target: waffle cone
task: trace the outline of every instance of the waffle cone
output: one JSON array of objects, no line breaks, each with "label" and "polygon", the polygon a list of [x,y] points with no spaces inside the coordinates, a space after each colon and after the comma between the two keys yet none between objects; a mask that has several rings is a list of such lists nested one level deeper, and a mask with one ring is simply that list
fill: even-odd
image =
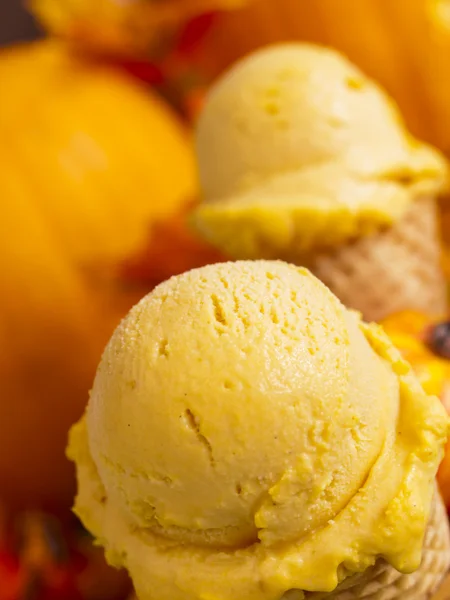
[{"label": "waffle cone", "polygon": [[314,257],[307,266],[320,279],[338,296],[345,305],[361,312],[366,321],[379,321],[391,314],[407,309],[416,310],[432,315],[441,315],[446,313],[446,285],[441,263],[441,253],[436,200],[431,197],[423,197],[413,203],[402,219],[386,230],[350,243],[334,252]]},{"label": "waffle cone", "polygon": [[355,600],[359,599],[370,600],[438,600],[432,597],[439,588],[450,568],[450,538],[449,525],[446,510],[438,491],[434,498],[429,521],[424,540],[422,561],[419,569],[410,574],[403,574],[399,572],[383,560],[379,560],[376,564],[362,574],[356,575],[346,579],[333,593],[309,593],[305,596],[310,600]]}]

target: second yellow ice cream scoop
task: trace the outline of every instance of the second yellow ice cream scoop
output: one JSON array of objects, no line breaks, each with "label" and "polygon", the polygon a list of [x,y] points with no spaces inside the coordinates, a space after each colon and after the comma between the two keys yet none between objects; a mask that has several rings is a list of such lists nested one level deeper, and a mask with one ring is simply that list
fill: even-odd
[{"label": "second yellow ice cream scoop", "polygon": [[349,307],[359,310],[365,319],[378,321],[392,313],[407,309],[413,309],[439,316],[446,311],[446,288],[440,260],[436,198],[446,190],[448,177],[446,161],[438,152],[410,135],[398,110],[385,91],[339,53],[329,48],[301,43],[288,43],[262,49],[241,60],[217,81],[208,95],[197,128],[197,153],[203,200],[192,216],[193,224],[201,235],[233,259],[281,259],[308,267]]},{"label": "second yellow ice cream scoop", "polygon": [[408,132],[398,109],[385,92],[343,56],[332,49],[303,43],[287,43],[264,48],[239,61],[212,87],[199,120],[196,139],[198,162],[204,202],[193,219],[201,233],[234,258],[280,258],[334,248],[359,236],[372,233],[400,218],[413,200],[425,194],[435,194],[443,189],[447,176],[446,162],[437,151],[413,138]]}]

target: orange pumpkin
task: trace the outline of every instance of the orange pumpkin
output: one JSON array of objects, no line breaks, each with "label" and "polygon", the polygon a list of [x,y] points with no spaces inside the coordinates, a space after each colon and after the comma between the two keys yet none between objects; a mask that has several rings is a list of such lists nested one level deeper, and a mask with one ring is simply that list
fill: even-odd
[{"label": "orange pumpkin", "polygon": [[[450,414],[450,322],[431,322],[429,316],[416,312],[406,311],[392,316],[383,321],[382,325],[394,343],[413,367],[426,392],[440,397],[446,409]],[[446,505],[450,510],[450,440],[446,448],[446,452],[438,473],[438,479]]]},{"label": "orange pumpkin", "polygon": [[195,164],[189,136],[173,113],[160,100],[124,76],[102,66],[90,64],[73,55],[57,41],[44,41],[0,52],[0,153],[2,165],[0,176],[0,262],[0,501],[19,505],[69,506],[73,492],[72,471],[64,456],[68,426],[81,414],[102,348],[119,319],[137,299],[149,290],[150,282],[124,277],[122,265],[149,246],[154,226],[171,219],[196,193]]},{"label": "orange pumpkin", "polygon": [[93,49],[122,54],[144,54],[148,56],[160,55],[161,49],[166,46],[183,22],[200,14],[211,11],[236,8],[247,3],[249,0],[170,0],[162,2],[155,2],[147,0],[129,0],[125,3],[114,0],[39,0],[30,0],[30,7],[49,31]]}]

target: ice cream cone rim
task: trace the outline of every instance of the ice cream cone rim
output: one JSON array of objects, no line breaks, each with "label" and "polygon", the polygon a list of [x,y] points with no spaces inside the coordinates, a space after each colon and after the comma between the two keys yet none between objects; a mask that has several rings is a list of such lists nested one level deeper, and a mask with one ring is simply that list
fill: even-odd
[{"label": "ice cream cone rim", "polygon": [[[379,203],[376,207],[368,203],[364,210],[357,212],[343,202],[324,202],[323,206],[316,202],[314,197],[303,195],[303,206],[296,194],[271,196],[270,201],[257,203],[257,197],[250,202],[240,201],[225,202],[218,204],[200,204],[189,217],[189,222],[192,229],[231,258],[238,259],[280,259],[307,262],[309,257],[341,247],[358,239],[378,233],[392,226],[404,216],[410,206],[412,192],[407,192],[400,188],[390,189],[383,200],[378,194]],[[414,203],[423,197],[423,190],[418,187],[414,191]],[[345,224],[340,230],[332,229],[336,219]],[[390,214],[383,210],[384,206],[390,209]]]}]

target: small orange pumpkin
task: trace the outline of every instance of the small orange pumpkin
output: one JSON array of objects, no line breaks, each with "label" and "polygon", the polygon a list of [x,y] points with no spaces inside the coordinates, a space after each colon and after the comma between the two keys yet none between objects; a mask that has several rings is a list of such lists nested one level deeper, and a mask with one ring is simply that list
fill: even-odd
[{"label": "small orange pumpkin", "polygon": [[[70,507],[74,490],[72,470],[64,456],[68,427],[81,415],[103,346],[120,318],[149,289],[152,283],[123,276],[123,264],[149,247],[155,225],[172,219],[196,193],[197,186],[194,157],[188,132],[165,104],[138,84],[111,69],[84,61],[55,40],[10,48],[0,53],[0,153],[1,159],[0,262],[0,501],[14,505]],[[159,255],[161,264],[171,256]]]},{"label": "small orange pumpkin", "polygon": [[[405,311],[398,314],[390,316],[382,322],[383,327],[399,350],[413,367],[426,392],[440,397],[450,415],[450,321],[435,322],[431,321],[429,316],[411,311]],[[450,510],[450,440],[446,447],[446,452],[438,473],[438,479],[446,505]]]},{"label": "small orange pumpkin", "polygon": [[210,11],[234,9],[246,4],[250,0],[167,0],[163,2],[155,2],[147,0],[129,0],[125,3],[113,0],[45,0],[30,0],[29,4],[35,14],[50,32],[71,40],[86,47],[110,53],[144,55],[153,57],[161,54],[161,49],[167,47],[181,24],[189,19]]}]

